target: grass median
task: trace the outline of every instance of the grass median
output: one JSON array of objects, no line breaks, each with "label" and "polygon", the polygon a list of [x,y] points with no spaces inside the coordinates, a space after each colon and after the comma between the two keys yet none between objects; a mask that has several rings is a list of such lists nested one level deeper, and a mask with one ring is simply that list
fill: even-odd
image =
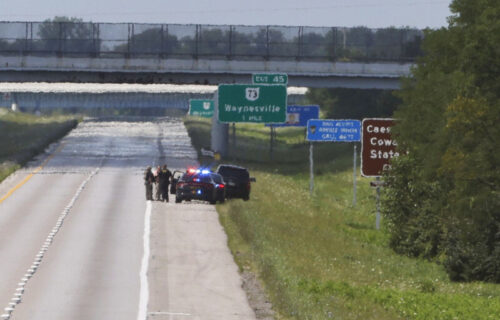
[{"label": "grass median", "polygon": [[42,152],[51,143],[64,136],[65,134],[76,126],[77,122],[74,116],[45,116],[41,117],[30,114],[9,111],[6,109],[0,109],[0,182],[13,172],[19,168],[36,155]]},{"label": "grass median", "polygon": [[[240,268],[252,270],[260,276],[279,319],[497,319],[500,312],[500,285],[484,283],[454,283],[449,280],[442,266],[420,259],[409,258],[395,254],[388,246],[388,233],[383,224],[381,230],[375,230],[375,191],[369,187],[369,179],[358,176],[358,199],[356,207],[352,207],[352,144],[323,143],[315,145],[315,188],[313,194],[309,195],[308,146],[304,141],[304,129],[278,129],[273,160],[269,156],[269,129],[261,125],[237,124],[236,129],[236,146],[225,161],[246,166],[257,180],[252,186],[251,201],[233,200],[217,206],[221,222],[228,235],[230,248]],[[188,118],[185,123],[195,146],[209,146],[210,124],[207,120]]]}]

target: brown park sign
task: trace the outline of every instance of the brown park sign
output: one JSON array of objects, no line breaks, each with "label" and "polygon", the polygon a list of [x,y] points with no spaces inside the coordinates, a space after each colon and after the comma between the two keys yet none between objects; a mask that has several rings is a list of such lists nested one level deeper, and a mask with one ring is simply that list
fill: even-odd
[{"label": "brown park sign", "polygon": [[390,162],[392,158],[399,156],[399,152],[396,150],[397,144],[391,135],[391,129],[394,124],[394,119],[368,118],[362,120],[362,129],[361,174],[366,177],[376,177],[382,175],[383,170],[390,169]]}]

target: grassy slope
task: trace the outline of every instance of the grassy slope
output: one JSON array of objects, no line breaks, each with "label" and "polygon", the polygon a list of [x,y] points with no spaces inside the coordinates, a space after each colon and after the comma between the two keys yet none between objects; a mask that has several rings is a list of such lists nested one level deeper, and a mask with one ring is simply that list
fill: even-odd
[{"label": "grassy slope", "polygon": [[2,180],[37,154],[43,151],[46,146],[63,136],[76,125],[77,121],[73,118],[68,116],[40,117],[28,114],[8,112],[6,109],[0,109],[0,182]]},{"label": "grassy slope", "polygon": [[[294,319],[496,319],[500,313],[500,285],[479,283],[451,283],[441,266],[422,260],[399,256],[387,247],[388,235],[386,230],[376,231],[374,217],[375,205],[374,190],[368,186],[369,180],[358,176],[358,205],[352,209],[352,145],[334,144],[322,144],[315,147],[316,168],[315,193],[309,196],[308,154],[308,145],[303,143],[303,129],[288,129],[278,132],[278,151],[273,162],[268,160],[268,128],[256,125],[237,125],[237,163],[247,166],[256,178],[250,201],[233,200],[218,206],[221,221],[229,236],[229,245],[241,268],[249,268],[259,273],[263,280],[279,318]],[[207,145],[210,125],[204,120],[190,120],[185,121],[195,145]],[[242,150],[247,147],[253,151]]]}]

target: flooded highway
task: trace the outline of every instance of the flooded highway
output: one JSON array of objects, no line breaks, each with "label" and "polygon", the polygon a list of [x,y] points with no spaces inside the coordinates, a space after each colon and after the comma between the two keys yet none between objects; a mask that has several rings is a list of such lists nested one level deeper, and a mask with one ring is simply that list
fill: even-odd
[{"label": "flooded highway", "polygon": [[0,184],[0,255],[0,302],[2,319],[224,319],[256,319],[241,286],[241,280],[232,257],[227,247],[227,240],[214,207],[203,203],[174,204],[175,196],[171,195],[169,203],[146,201],[143,174],[146,167],[167,164],[170,170],[181,169],[197,164],[197,156],[181,120],[173,118],[88,119],[49,150]]}]

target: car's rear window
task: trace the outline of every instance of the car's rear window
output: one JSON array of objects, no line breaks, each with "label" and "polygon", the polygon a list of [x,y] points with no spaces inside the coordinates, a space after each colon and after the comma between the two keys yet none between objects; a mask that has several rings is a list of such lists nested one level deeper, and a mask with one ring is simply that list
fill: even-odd
[{"label": "car's rear window", "polygon": [[211,179],[209,175],[197,175],[199,174],[191,175],[186,174],[182,177],[182,181],[187,182],[200,182],[211,183]]},{"label": "car's rear window", "polygon": [[222,184],[223,182],[222,177],[220,175],[216,174],[212,174],[211,176],[215,183]]},{"label": "car's rear window", "polygon": [[246,169],[242,169],[230,167],[221,167],[218,169],[218,173],[223,176],[229,176],[238,178],[243,179],[249,179],[249,174],[247,170]]}]

